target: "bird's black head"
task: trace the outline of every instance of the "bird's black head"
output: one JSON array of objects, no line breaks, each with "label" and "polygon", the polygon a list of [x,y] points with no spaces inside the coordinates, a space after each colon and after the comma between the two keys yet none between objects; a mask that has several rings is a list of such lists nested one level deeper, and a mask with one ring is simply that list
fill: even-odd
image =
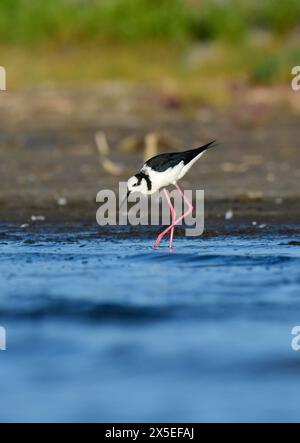
[{"label": "bird's black head", "polygon": [[149,194],[151,190],[151,181],[148,175],[142,172],[140,172],[135,175],[129,178],[127,183],[128,195],[132,192],[140,192],[144,194]]}]

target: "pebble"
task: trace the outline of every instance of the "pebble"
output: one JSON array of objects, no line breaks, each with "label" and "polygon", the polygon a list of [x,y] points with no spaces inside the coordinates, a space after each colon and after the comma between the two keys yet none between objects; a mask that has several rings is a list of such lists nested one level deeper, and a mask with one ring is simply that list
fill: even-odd
[{"label": "pebble", "polygon": [[233,211],[230,209],[226,211],[225,215],[225,219],[228,220],[232,219],[233,215]]},{"label": "pebble", "polygon": [[65,206],[67,203],[67,199],[64,197],[59,197],[57,200],[57,204],[60,206]]},{"label": "pebble", "polygon": [[45,219],[45,217],[41,215],[36,215],[38,216],[32,215],[31,218],[32,221],[44,221]]}]

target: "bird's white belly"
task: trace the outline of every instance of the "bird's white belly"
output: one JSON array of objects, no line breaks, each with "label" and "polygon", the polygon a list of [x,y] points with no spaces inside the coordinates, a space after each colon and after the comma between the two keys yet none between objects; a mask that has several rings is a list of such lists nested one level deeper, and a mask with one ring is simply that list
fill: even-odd
[{"label": "bird's white belly", "polygon": [[152,184],[152,190],[150,191],[154,192],[158,190],[163,187],[167,186],[174,183],[180,178],[182,170],[184,166],[184,162],[180,162],[179,164],[172,168],[170,168],[162,172],[153,171],[153,170],[149,168],[148,171]]}]

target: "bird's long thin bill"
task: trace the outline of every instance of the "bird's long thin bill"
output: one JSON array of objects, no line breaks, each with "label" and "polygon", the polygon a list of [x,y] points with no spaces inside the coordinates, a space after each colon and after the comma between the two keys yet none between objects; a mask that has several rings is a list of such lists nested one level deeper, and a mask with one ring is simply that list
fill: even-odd
[{"label": "bird's long thin bill", "polygon": [[128,190],[127,193],[126,197],[124,198],[120,206],[120,210],[121,210],[124,204],[127,200],[129,196],[131,191]]}]

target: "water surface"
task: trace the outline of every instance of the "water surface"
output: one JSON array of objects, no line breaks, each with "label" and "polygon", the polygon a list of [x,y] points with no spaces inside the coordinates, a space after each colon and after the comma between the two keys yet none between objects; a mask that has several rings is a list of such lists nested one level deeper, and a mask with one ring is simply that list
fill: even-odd
[{"label": "water surface", "polygon": [[15,226],[2,226],[0,233],[0,324],[7,329],[7,350],[0,353],[0,421],[197,421],[300,421],[300,353],[291,349],[291,327],[300,324],[300,249],[295,243],[295,235],[258,232],[252,235],[221,235],[204,238],[175,238],[175,251],[170,254],[166,246],[156,251],[152,251],[150,236],[121,234],[101,235],[97,228],[77,227],[70,232],[60,232],[55,228],[33,233]]}]

